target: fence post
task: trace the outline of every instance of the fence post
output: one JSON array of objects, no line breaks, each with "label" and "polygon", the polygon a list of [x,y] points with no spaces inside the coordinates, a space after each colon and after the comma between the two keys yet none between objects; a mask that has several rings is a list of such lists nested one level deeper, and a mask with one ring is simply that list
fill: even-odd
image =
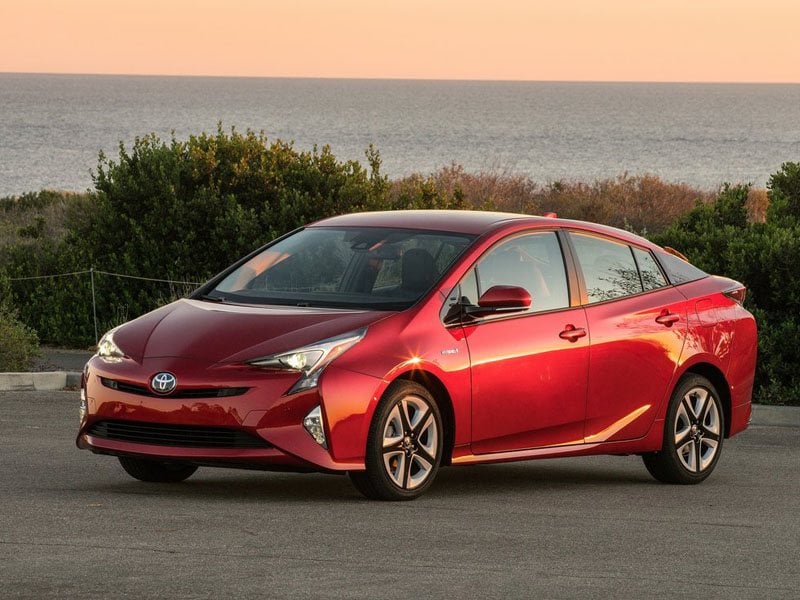
[{"label": "fence post", "polygon": [[99,343],[97,321],[96,310],[95,283],[94,282],[94,271],[93,267],[90,267],[91,288],[92,296],[93,320],[94,325],[95,341],[96,346]]}]

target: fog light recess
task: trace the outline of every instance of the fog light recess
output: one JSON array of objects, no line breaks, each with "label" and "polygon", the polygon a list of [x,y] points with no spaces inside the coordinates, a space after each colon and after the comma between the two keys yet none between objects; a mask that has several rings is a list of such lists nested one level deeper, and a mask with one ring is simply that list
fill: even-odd
[{"label": "fog light recess", "polygon": [[303,421],[303,426],[319,445],[327,449],[327,445],[324,428],[321,407],[318,405],[307,414]]},{"label": "fog light recess", "polygon": [[79,414],[79,422],[83,422],[85,418],[88,411],[88,406],[87,402],[86,391],[84,387],[81,387],[80,391]]}]

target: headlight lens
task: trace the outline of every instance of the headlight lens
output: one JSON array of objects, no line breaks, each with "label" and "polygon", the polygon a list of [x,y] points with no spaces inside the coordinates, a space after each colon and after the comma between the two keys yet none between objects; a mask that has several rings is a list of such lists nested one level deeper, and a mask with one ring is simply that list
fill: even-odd
[{"label": "headlight lens", "polygon": [[367,329],[363,328],[352,332],[324,340],[314,344],[288,352],[249,361],[248,364],[264,368],[295,371],[301,372],[302,376],[287,393],[293,393],[301,390],[315,387],[324,368],[334,360],[366,336]]},{"label": "headlight lens", "polygon": [[97,351],[97,355],[102,359],[107,362],[113,363],[120,362],[125,356],[124,352],[118,347],[113,338],[114,329],[110,331],[103,336],[98,344]]}]

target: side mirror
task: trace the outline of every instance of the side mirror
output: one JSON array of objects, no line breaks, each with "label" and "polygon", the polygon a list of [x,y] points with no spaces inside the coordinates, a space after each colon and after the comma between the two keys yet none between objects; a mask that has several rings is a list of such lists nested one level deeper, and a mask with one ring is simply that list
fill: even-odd
[{"label": "side mirror", "polygon": [[478,306],[465,306],[464,308],[467,315],[476,317],[485,316],[490,314],[520,312],[528,310],[532,306],[532,301],[530,293],[522,287],[514,286],[498,285],[492,287],[482,294],[478,301]]}]

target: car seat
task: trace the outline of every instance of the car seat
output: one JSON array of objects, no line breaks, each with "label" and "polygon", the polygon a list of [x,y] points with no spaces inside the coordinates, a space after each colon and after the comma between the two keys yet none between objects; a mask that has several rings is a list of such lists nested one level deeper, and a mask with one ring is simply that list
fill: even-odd
[{"label": "car seat", "polygon": [[414,248],[408,250],[403,254],[401,272],[401,289],[405,292],[416,295],[427,290],[434,283],[438,276],[438,272],[433,257],[427,250],[420,248]]}]

